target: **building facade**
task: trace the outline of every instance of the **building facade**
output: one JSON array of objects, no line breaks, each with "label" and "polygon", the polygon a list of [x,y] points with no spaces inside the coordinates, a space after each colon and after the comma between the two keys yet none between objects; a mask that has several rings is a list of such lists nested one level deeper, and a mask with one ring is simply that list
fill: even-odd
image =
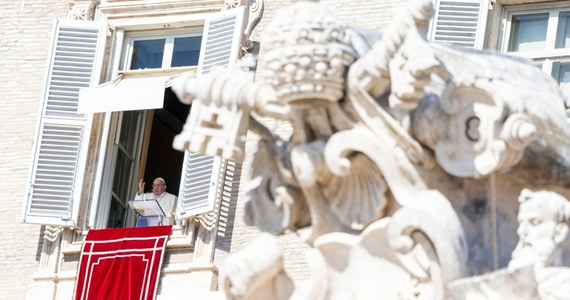
[{"label": "building facade", "polygon": [[[197,1],[108,1],[43,1],[0,4],[3,13],[0,40],[0,73],[2,128],[2,179],[7,191],[1,215],[2,230],[0,290],[0,298],[31,299],[68,299],[72,297],[82,240],[89,229],[134,226],[134,217],[128,210],[127,201],[134,196],[139,178],[144,178],[148,186],[155,176],[166,178],[169,191],[178,195],[182,207],[177,212],[178,221],[170,238],[158,290],[158,298],[197,297],[223,298],[218,278],[226,255],[238,251],[259,234],[259,230],[245,226],[242,220],[250,150],[255,147],[255,135],[248,140],[243,164],[212,158],[206,159],[172,149],[172,140],[182,128],[190,108],[179,103],[169,91],[169,80],[186,71],[207,72],[206,52],[217,53],[215,44],[205,45],[207,37],[214,37],[216,24],[230,23],[221,46],[233,46],[223,51],[226,65],[236,61],[245,42],[244,35],[253,41],[262,41],[264,28],[278,10],[293,1],[266,1],[262,19],[252,32],[248,32],[248,25],[256,15],[242,4],[219,0]],[[436,14],[428,36],[432,41],[453,43],[459,46],[493,50],[530,59],[564,86],[570,81],[570,53],[566,48],[566,20],[570,14],[570,3],[563,1],[436,1]],[[384,29],[404,1],[324,1],[342,20],[371,31]],[[308,274],[302,257],[285,263],[294,278],[303,279]],[[287,252],[300,253],[304,246],[293,234],[283,237]],[[93,88],[91,98],[78,95],[80,88]],[[482,187],[473,186],[471,194],[481,194]],[[512,249],[503,249],[498,256],[509,256]],[[71,57],[65,49],[58,53],[58,48],[73,47]],[[276,123],[269,126],[277,130],[283,126]],[[205,182],[205,186],[195,187],[196,182]],[[85,43],[72,43],[85,38]],[[112,86],[109,94],[103,89]],[[482,255],[495,252],[488,249]]]}]

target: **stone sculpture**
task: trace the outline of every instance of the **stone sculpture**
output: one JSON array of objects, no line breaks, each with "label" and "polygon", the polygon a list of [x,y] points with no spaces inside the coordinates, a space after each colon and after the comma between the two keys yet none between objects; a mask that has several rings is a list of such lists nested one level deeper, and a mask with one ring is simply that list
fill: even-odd
[{"label": "stone sculpture", "polygon": [[548,191],[542,191],[534,192],[526,189],[521,192],[519,199],[520,205],[518,216],[519,226],[517,231],[519,238],[519,242],[512,255],[512,259],[508,267],[512,270],[531,265],[535,272],[538,285],[538,293],[542,299],[570,299],[570,268],[561,268],[561,253],[560,244],[567,239],[570,223],[570,201],[559,194]]},{"label": "stone sculpture", "polygon": [[[232,270],[223,282],[229,299],[443,299],[454,296],[451,284],[469,276],[467,261],[469,253],[463,226],[445,191],[433,178],[471,178],[478,180],[511,169],[519,164],[525,153],[538,153],[557,162],[560,169],[570,167],[570,132],[564,115],[564,96],[550,77],[526,62],[504,56],[427,43],[425,35],[433,10],[431,0],[413,1],[383,33],[379,40],[341,22],[325,8],[312,1],[299,1],[278,14],[268,30],[257,65],[258,73],[255,83],[244,63],[197,78],[194,74],[183,75],[172,88],[182,101],[188,104],[197,98],[215,110],[232,111],[261,138],[252,166],[252,178],[245,221],[273,234],[304,228],[303,237],[311,247],[308,253],[312,278],[301,283],[291,281],[283,271],[282,256],[271,235],[266,235],[226,265]],[[231,127],[222,141],[215,136],[194,140],[183,132],[177,137],[176,145],[231,159],[242,160],[245,133]],[[256,120],[255,116],[264,116],[289,121],[294,131],[288,141],[278,137]],[[529,255],[523,237],[513,256],[512,266],[527,265]],[[263,255],[263,264],[253,269],[239,267]],[[523,276],[511,280],[521,283]],[[547,265],[551,258],[543,257]]]},{"label": "stone sculpture", "polygon": [[519,199],[520,205],[518,216],[519,226],[517,233],[519,237],[519,242],[513,253],[509,268],[514,269],[527,265],[534,265],[538,268],[554,266],[560,266],[560,255],[558,247],[568,236],[570,216],[570,202],[562,196],[554,192],[544,191],[534,192],[526,189],[522,191]]},{"label": "stone sculpture", "polygon": [[519,199],[520,205],[518,215],[519,226],[517,231],[519,241],[512,254],[512,259],[507,268],[488,274],[472,278],[464,278],[451,283],[449,288],[452,299],[570,299],[570,268],[562,267],[560,263],[561,243],[567,238],[570,218],[570,201],[557,193],[549,191],[540,191],[534,192],[528,189],[523,189],[520,194]]}]

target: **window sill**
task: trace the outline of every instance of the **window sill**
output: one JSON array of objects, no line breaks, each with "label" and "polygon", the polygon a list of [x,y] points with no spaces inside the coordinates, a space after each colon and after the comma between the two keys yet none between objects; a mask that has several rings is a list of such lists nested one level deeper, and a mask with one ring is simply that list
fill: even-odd
[{"label": "window sill", "polygon": [[[167,242],[166,249],[168,252],[168,249],[189,248],[194,247],[194,244],[196,232],[196,228],[195,224],[191,222],[190,224],[186,226],[174,225],[171,233]],[[64,241],[61,252],[64,255],[76,255],[80,254],[83,243],[83,239],[69,243]]]},{"label": "window sill", "polygon": [[35,282],[39,282],[43,281],[52,282],[73,281],[76,279],[77,275],[75,270],[71,270],[61,271],[57,273],[51,272],[47,272],[43,270],[40,270],[33,275],[33,279]]},{"label": "window sill", "polygon": [[217,272],[217,268],[215,264],[210,262],[192,262],[188,263],[178,263],[163,265],[161,271],[162,275],[173,274],[184,274],[194,272],[202,272],[206,271]]},{"label": "window sill", "polygon": [[187,66],[185,67],[159,68],[149,69],[145,69],[127,70],[119,71],[118,77],[138,77],[161,76],[174,76],[186,72],[197,72],[197,66]]}]

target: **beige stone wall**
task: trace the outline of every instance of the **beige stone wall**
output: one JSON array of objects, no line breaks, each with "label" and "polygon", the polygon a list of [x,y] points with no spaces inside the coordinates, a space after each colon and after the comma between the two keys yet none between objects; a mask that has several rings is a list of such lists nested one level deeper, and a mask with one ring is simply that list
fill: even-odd
[{"label": "beige stone wall", "polygon": [[[358,26],[370,29],[376,29],[381,30],[386,27],[397,12],[409,2],[402,0],[389,0],[385,1],[369,0],[354,0],[350,1],[344,0],[321,0],[320,2],[336,14],[338,18],[354,26]],[[264,16],[260,23],[254,32],[253,38],[258,41],[260,40],[264,29],[279,9],[283,8],[296,1],[290,0],[266,0]]]},{"label": "beige stone wall", "polygon": [[39,225],[20,224],[22,208],[26,190],[26,184],[32,153],[32,149],[48,53],[54,17],[65,17],[69,8],[68,1],[47,0],[45,1],[0,1],[0,10],[2,16],[0,20],[0,183],[2,187],[2,195],[0,213],[0,299],[24,299],[27,286],[33,283],[32,277],[38,265],[41,242],[40,237],[41,229]]}]

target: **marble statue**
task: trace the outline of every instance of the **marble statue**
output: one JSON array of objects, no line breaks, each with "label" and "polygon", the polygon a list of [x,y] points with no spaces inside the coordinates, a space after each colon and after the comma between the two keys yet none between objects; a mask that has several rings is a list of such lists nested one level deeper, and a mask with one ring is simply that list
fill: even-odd
[{"label": "marble statue", "polygon": [[560,244],[567,239],[570,223],[570,201],[559,194],[549,191],[540,191],[534,192],[526,189],[521,192],[519,199],[520,205],[518,216],[519,226],[517,231],[519,241],[512,255],[512,259],[508,266],[511,271],[526,266],[533,266],[538,286],[538,292],[541,299],[570,299],[570,268],[561,266],[560,260],[561,254]]},{"label": "marble statue", "polygon": [[519,198],[520,205],[518,215],[519,226],[517,231],[519,241],[512,254],[512,258],[507,268],[477,277],[459,279],[449,284],[450,298],[457,299],[570,299],[570,268],[560,265],[561,243],[567,239],[570,219],[570,201],[559,194],[551,191],[532,191],[528,189],[522,189]]},{"label": "marble statue", "polygon": [[[223,282],[227,297],[231,299],[443,299],[454,297],[453,283],[469,276],[467,261],[469,253],[464,228],[448,195],[433,179],[466,178],[480,180],[514,169],[527,153],[538,153],[554,161],[562,169],[570,167],[570,132],[564,111],[565,98],[554,80],[527,62],[502,55],[428,43],[425,36],[433,11],[432,0],[420,0],[411,2],[381,35],[370,35],[337,19],[328,9],[313,1],[299,1],[277,14],[267,30],[257,64],[256,80],[251,76],[252,62],[244,60],[229,68],[216,70],[200,77],[190,73],[180,77],[172,88],[182,102],[190,104],[197,99],[218,112],[219,123],[193,122],[222,129],[227,135],[196,139],[184,132],[177,137],[175,148],[199,149],[206,154],[242,161],[245,132],[222,120],[239,118],[238,123],[261,136],[253,161],[245,220],[268,233],[228,261]],[[528,264],[550,265],[556,261],[554,250],[568,231],[567,215],[543,208],[544,225],[532,224],[539,218],[526,215],[533,202],[521,200],[520,240],[509,268],[525,270]],[[299,232],[310,248],[307,254],[312,278],[303,282],[293,282],[283,270],[282,253],[274,240],[285,231]],[[290,122],[293,129],[289,139],[279,137],[261,124],[258,115]],[[523,284],[533,270],[509,277],[508,282]],[[532,198],[526,189],[520,199],[543,198],[541,191]],[[531,231],[553,231],[551,235],[537,233],[528,241]],[[490,286],[491,293],[473,292],[469,295],[492,295],[494,288]],[[557,198],[549,193],[544,198]]]},{"label": "marble statue", "polygon": [[542,191],[534,192],[526,189],[521,192],[519,199],[520,204],[518,216],[519,226],[517,232],[519,237],[519,241],[512,255],[512,259],[509,264],[509,268],[514,269],[527,265],[534,265],[538,268],[554,266],[560,266],[560,255],[558,246],[567,238],[568,234],[570,219],[570,202],[559,194],[548,191]]}]

